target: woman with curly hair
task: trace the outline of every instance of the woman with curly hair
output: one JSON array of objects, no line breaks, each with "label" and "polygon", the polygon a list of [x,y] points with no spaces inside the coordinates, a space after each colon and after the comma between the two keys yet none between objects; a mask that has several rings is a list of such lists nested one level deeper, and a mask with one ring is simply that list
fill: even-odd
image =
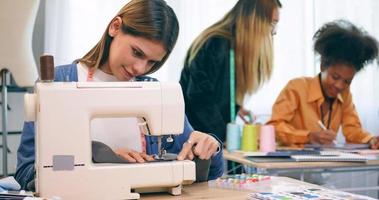
[{"label": "woman with curly hair", "polygon": [[379,147],[378,137],[375,137],[363,129],[359,118],[355,108],[350,90],[350,85],[355,75],[369,63],[376,59],[378,55],[378,43],[376,39],[346,20],[339,20],[333,22],[327,23],[318,30],[314,36],[314,49],[321,57],[320,73],[314,77],[302,77],[291,80],[281,92],[274,105],[272,111],[272,119],[267,123],[275,126],[277,139],[284,145],[301,145],[309,143],[314,144],[330,144],[335,140],[339,127],[342,126],[342,131],[345,137],[347,143],[368,143],[373,150]]}]

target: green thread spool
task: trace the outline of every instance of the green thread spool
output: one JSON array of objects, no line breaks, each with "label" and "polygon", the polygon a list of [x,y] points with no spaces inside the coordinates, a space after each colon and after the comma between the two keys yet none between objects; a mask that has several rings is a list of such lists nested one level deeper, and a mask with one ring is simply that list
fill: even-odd
[{"label": "green thread spool", "polygon": [[243,128],[242,141],[241,140],[242,146],[243,147],[241,147],[243,151],[257,151],[258,149],[258,127],[255,125],[249,124],[245,124]]}]

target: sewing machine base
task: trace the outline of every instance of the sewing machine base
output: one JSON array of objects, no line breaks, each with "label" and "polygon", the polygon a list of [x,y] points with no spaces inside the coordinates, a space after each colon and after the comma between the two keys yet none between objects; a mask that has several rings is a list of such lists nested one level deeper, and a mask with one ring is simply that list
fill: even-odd
[{"label": "sewing machine base", "polygon": [[164,190],[169,192],[174,195],[181,195],[181,184],[191,184],[195,179],[195,163],[187,160],[185,161],[158,162],[152,163],[144,163],[120,165],[118,164],[101,164],[77,166],[71,171],[55,171],[50,168],[43,168],[39,176],[40,180],[36,180],[39,193],[43,198],[56,196],[65,199],[129,199],[138,199],[140,194],[130,192],[136,188],[142,188],[135,191],[154,191],[154,188],[167,188]]},{"label": "sewing machine base", "polygon": [[181,195],[182,191],[182,185],[177,185],[179,186],[171,187],[163,187],[145,188],[138,188],[134,189],[135,192],[140,193],[154,193],[167,192],[172,195],[176,196]]}]

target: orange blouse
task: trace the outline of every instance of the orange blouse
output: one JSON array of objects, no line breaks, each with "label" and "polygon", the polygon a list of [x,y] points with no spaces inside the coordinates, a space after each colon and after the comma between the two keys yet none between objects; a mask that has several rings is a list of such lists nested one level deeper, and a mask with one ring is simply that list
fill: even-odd
[{"label": "orange blouse", "polygon": [[[324,114],[324,119],[321,120],[321,106],[325,100],[320,85],[319,76],[312,77],[304,77],[291,80],[281,92],[272,108],[272,119],[267,124],[275,125],[277,140],[284,145],[299,145],[309,143],[308,134],[313,131],[321,131],[321,129],[317,122],[320,120],[324,122],[327,122],[329,117],[329,112]],[[350,88],[348,88],[337,96],[337,100],[333,102],[330,121],[330,129],[337,133],[338,129],[342,124],[342,130],[347,143],[367,143],[373,136],[364,130],[362,128],[359,118],[352,100],[352,96],[350,92]]]}]

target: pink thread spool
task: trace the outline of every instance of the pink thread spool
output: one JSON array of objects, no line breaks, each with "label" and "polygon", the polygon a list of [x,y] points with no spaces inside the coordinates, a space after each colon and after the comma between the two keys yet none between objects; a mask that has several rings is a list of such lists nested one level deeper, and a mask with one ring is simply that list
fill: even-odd
[{"label": "pink thread spool", "polygon": [[260,151],[263,152],[274,152],[276,149],[275,135],[275,131],[274,126],[270,125],[262,125],[260,129]]}]

